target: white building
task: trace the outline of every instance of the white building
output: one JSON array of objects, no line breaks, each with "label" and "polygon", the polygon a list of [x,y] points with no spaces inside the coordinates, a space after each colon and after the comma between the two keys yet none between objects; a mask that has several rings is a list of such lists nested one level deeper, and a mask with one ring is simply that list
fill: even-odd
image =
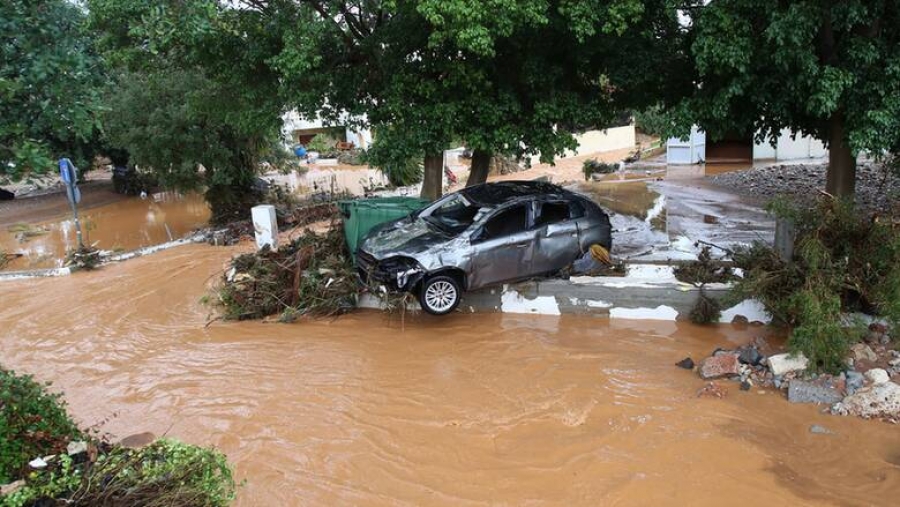
[{"label": "white building", "polygon": [[346,126],[326,126],[320,119],[308,120],[303,118],[294,110],[283,115],[283,126],[282,131],[286,146],[290,147],[298,143],[305,144],[313,137],[318,134],[325,134],[333,136],[339,141],[351,143],[357,148],[368,149],[372,141],[372,135],[370,130]]},{"label": "white building", "polygon": [[825,157],[829,153],[822,142],[809,136],[795,135],[788,129],[782,129],[774,147],[767,141],[759,142],[738,136],[728,136],[723,140],[707,144],[706,133],[695,126],[692,130],[689,139],[670,138],[667,142],[667,164],[693,164],[705,162],[716,163],[735,163],[767,160],[782,161]]}]

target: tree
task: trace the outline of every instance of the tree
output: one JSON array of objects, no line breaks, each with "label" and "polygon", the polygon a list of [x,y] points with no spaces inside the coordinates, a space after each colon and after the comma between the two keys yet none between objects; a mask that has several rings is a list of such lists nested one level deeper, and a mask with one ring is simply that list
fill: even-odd
[{"label": "tree", "polygon": [[[674,10],[662,1],[615,0],[551,1],[410,0],[385,3],[326,0],[301,2],[284,37],[284,49],[273,61],[282,75],[285,94],[303,115],[335,121],[356,117],[377,128],[391,128],[394,135],[376,141],[404,144],[398,153],[423,152],[425,176],[423,197],[439,197],[442,172],[441,151],[458,139],[474,149],[474,182],[484,181],[493,152],[522,156],[539,154],[545,162],[576,145],[571,133],[608,123],[622,108],[643,107],[656,101],[667,85],[674,89],[686,82],[671,70],[681,62],[675,49],[683,38]],[[272,8],[276,3],[259,1],[260,8]]]},{"label": "tree", "polygon": [[117,147],[129,151],[133,162],[156,172],[161,182],[172,188],[186,189],[206,186],[206,198],[212,209],[212,222],[219,223],[246,217],[250,206],[260,198],[252,185],[261,159],[280,132],[282,107],[278,91],[277,77],[265,61],[278,50],[278,38],[271,38],[266,19],[255,11],[228,7],[211,0],[184,2],[177,0],[90,0],[91,26],[99,38],[98,45],[119,74],[108,96],[110,107],[105,116],[110,137]]},{"label": "tree", "polygon": [[677,108],[677,134],[685,134],[694,122],[710,133],[756,132],[757,139],[774,142],[783,127],[813,136],[827,143],[830,153],[826,191],[834,195],[851,196],[855,189],[856,154],[864,151],[877,155],[898,145],[900,138],[900,32],[896,28],[900,22],[900,3],[895,0],[811,0],[784,2],[771,2],[760,0],[715,0],[708,5],[690,10],[695,89]]},{"label": "tree", "polygon": [[99,148],[100,130],[99,120],[101,83],[104,79],[104,69],[83,29],[85,16],[82,10],[67,0],[4,0],[0,5],[0,174],[19,179],[31,173],[43,173],[56,169],[56,158],[69,157],[84,170],[89,169],[94,155]]}]

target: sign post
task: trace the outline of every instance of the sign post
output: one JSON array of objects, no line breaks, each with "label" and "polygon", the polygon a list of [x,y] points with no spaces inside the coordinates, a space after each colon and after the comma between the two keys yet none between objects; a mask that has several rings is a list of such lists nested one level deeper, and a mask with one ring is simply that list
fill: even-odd
[{"label": "sign post", "polygon": [[77,204],[81,201],[81,194],[77,184],[78,173],[77,169],[68,158],[63,158],[59,160],[59,167],[61,180],[66,185],[67,193],[67,197],[73,211],[76,234],[79,250],[84,248],[82,236],[82,232],[78,214]]}]

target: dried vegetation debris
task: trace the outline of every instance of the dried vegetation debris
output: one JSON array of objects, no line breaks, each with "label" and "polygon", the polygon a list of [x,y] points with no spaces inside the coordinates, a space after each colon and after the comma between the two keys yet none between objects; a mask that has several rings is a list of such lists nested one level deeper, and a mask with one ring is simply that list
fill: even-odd
[{"label": "dried vegetation debris", "polygon": [[292,320],[299,316],[332,316],[345,313],[355,308],[358,285],[357,278],[345,242],[341,223],[334,221],[326,234],[321,234],[308,230],[288,244],[276,250],[265,248],[258,252],[243,254],[234,258],[216,288],[218,299],[224,311],[224,318],[235,320],[257,319],[280,314],[283,320]]}]

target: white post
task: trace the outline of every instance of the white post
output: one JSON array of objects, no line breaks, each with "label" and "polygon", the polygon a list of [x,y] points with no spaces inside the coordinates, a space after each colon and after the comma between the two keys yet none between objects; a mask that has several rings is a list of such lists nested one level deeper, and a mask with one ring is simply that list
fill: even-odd
[{"label": "white post", "polygon": [[273,250],[277,250],[278,229],[275,208],[273,205],[259,205],[252,208],[252,219],[254,227],[257,248],[260,249],[267,245]]}]

